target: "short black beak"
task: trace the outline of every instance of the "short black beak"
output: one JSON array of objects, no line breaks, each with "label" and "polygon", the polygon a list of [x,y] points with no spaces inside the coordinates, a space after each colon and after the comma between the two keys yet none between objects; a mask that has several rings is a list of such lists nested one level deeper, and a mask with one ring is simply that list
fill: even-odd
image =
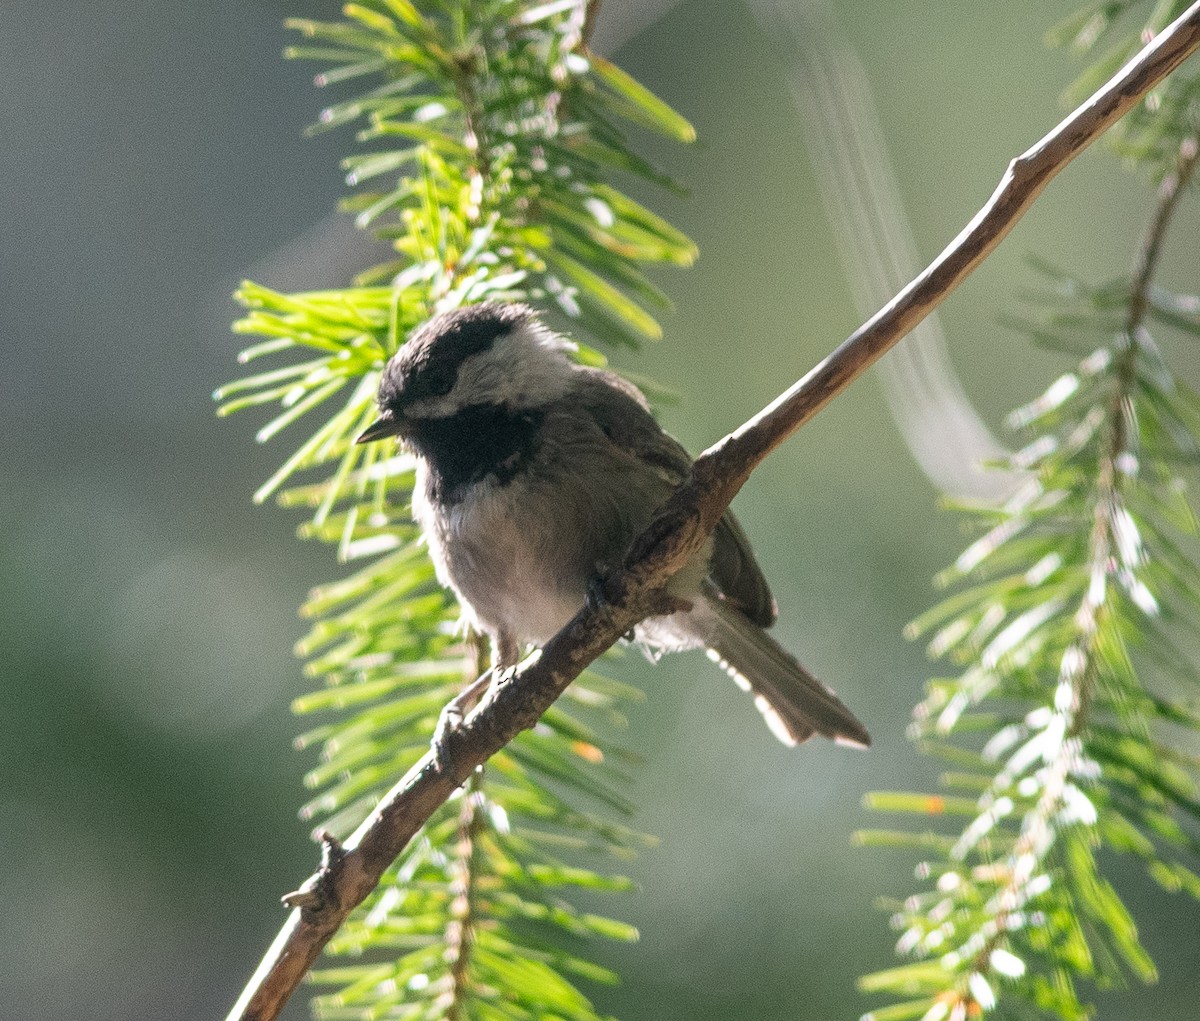
[{"label": "short black beak", "polygon": [[389,437],[401,436],[405,432],[403,422],[398,420],[392,412],[384,411],[381,416],[356,438],[356,443],[360,444],[367,443]]}]

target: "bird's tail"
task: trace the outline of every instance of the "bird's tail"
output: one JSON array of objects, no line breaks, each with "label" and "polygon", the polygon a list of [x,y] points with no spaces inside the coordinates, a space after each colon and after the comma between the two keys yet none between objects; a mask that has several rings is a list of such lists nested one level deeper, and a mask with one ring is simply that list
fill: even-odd
[{"label": "bird's tail", "polygon": [[736,608],[714,593],[703,596],[706,612],[687,615],[704,628],[703,640],[710,654],[742,688],[750,691],[773,733],[788,745],[798,744],[817,734],[845,744],[868,748],[872,740],[864,726],[830,689],[814,677],[764,630],[750,621]]}]

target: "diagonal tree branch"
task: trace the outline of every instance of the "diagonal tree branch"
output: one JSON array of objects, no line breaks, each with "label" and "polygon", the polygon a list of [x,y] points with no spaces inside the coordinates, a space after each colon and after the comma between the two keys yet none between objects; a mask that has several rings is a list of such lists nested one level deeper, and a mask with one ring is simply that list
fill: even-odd
[{"label": "diagonal tree branch", "polygon": [[533,726],[549,706],[587,666],[641,620],[665,609],[662,587],[668,577],[698,551],[746,480],[762,460],[939,305],[1001,241],[1041,192],[1059,172],[1200,46],[1200,4],[1198,0],[1099,90],[1028,151],[1012,161],[989,201],[926,270],[813,370],[752,419],[698,457],[690,477],[631,548],[622,568],[607,578],[605,604],[584,609],[536,655],[498,684],[460,726],[447,734],[439,756],[425,754],[342,847],[327,837],[323,866],[298,893],[283,898],[294,909],[226,1021],[271,1021],[280,1010],[350,911],[369,895],[387,868],[428,819],[478,767],[523,730]]}]

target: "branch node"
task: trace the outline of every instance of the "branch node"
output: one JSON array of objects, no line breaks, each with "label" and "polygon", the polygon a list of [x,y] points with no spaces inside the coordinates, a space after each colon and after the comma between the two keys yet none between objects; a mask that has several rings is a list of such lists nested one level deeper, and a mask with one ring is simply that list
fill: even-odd
[{"label": "branch node", "polygon": [[317,876],[313,875],[300,889],[283,894],[280,899],[285,907],[293,909],[316,909],[321,904],[322,898],[315,888]]},{"label": "branch node", "polygon": [[327,830],[321,828],[316,835],[322,846],[321,863],[318,871],[307,879],[298,890],[284,894],[280,901],[287,907],[301,910],[307,913],[320,913],[336,903],[336,883],[337,873],[347,853],[345,848],[339,839]]},{"label": "branch node", "polygon": [[346,854],[345,847],[337,837],[326,829],[320,829],[317,834],[317,839],[322,843],[322,871],[334,868]]},{"label": "branch node", "polygon": [[499,686],[506,678],[491,667],[481,674],[441,710],[431,741],[431,752],[433,759],[433,768],[440,774],[449,775],[451,760],[449,753],[449,743],[453,735],[459,731],[466,717],[475,706],[489,686]]},{"label": "branch node", "polygon": [[625,605],[649,579],[642,577],[652,571],[661,575],[660,581],[664,581],[681,566],[693,544],[698,548],[702,543],[695,543],[695,535],[703,529],[701,513],[689,484],[685,483],[633,544],[626,556],[623,570],[620,578],[606,580],[605,590],[614,604]]}]

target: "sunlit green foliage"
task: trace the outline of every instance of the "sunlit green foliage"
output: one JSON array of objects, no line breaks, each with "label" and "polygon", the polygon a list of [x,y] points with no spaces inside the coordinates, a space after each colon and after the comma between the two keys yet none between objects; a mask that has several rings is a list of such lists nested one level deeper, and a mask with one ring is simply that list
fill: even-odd
[{"label": "sunlit green foliage", "polygon": [[[220,414],[264,405],[278,410],[256,437],[263,442],[301,422],[317,422],[255,496],[308,512],[300,534],[336,545],[340,559],[363,564],[347,577],[316,589],[303,610],[315,623],[298,650],[325,687],[297,701],[297,712],[322,712],[322,724],[299,739],[322,753],[306,780],[317,792],[303,812],[337,835],[347,835],[427,748],[440,710],[477,672],[486,657],[478,641],[456,630],[457,608],[438,584],[409,514],[414,464],[384,443],[356,445],[353,439],[371,422],[380,371],[411,330],[435,311],[493,298],[522,299],[562,312],[601,343],[633,345],[660,332],[649,310],[667,302],[639,269],[643,263],[689,264],[696,252],[689,239],[613,186],[621,172],[671,183],[631,149],[620,124],[624,121],[690,141],[690,124],[614,66],[586,51],[584,2],[521,3],[514,0],[378,0],[346,6],[344,22],[291,22],[308,40],[290,55],[322,61],[321,86],[368,80],[362,91],[329,105],[314,131],[355,124],[362,149],[344,162],[349,184],[370,184],[347,203],[361,224],[394,243],[396,260],[366,271],[354,288],[286,295],[249,282],[237,294],[250,313],[234,328],[258,339],[240,358],[277,364],[219,389]],[[586,939],[632,939],[629,926],[573,908],[569,892],[625,890],[628,881],[580,865],[580,854],[620,859],[645,840],[606,816],[625,813],[619,765],[628,758],[607,736],[623,723],[620,706],[638,692],[589,672],[532,732],[517,739],[433,818],[331,945],[333,955],[363,960],[318,971],[317,1014],[331,1018],[596,1018],[576,980],[610,981],[610,973],[587,960]],[[579,358],[602,364],[600,352],[581,343]]]},{"label": "sunlit green foliage", "polygon": [[[887,994],[893,1002],[866,1015],[874,1021],[958,1021],[994,1011],[1002,1017],[1080,1019],[1092,1016],[1081,983],[1103,988],[1133,977],[1149,982],[1157,975],[1124,902],[1101,873],[1100,850],[1138,856],[1161,886],[1200,899],[1200,754],[1196,667],[1184,650],[1200,632],[1200,543],[1185,480],[1200,455],[1200,399],[1168,370],[1151,330],[1200,334],[1200,298],[1169,294],[1152,283],[1144,246],[1134,276],[1093,287],[1045,263],[1036,265],[1047,284],[1030,313],[1010,319],[1037,344],[1079,354],[1101,345],[1009,421],[1026,443],[1006,466],[1025,480],[1004,506],[960,508],[983,531],[940,581],[967,586],[912,624],[912,633],[929,637],[929,653],[956,666],[956,675],[931,681],[911,730],[922,752],[946,762],[939,794],[882,792],[868,797],[870,808],[923,816],[926,830],[861,832],[862,843],[917,849],[922,891],[885,905],[901,935],[897,951],[913,962],[863,978],[864,991]],[[1118,148],[1157,176],[1187,179],[1196,166],[1197,72],[1186,65],[1125,122]],[[1053,40],[1090,50],[1136,2],[1094,5],[1054,30]],[[1079,81],[1081,90],[1099,85],[1143,38],[1138,26]],[[1158,3],[1148,32],[1160,29],[1187,5]],[[1160,242],[1174,206],[1161,206],[1150,236]]]}]

